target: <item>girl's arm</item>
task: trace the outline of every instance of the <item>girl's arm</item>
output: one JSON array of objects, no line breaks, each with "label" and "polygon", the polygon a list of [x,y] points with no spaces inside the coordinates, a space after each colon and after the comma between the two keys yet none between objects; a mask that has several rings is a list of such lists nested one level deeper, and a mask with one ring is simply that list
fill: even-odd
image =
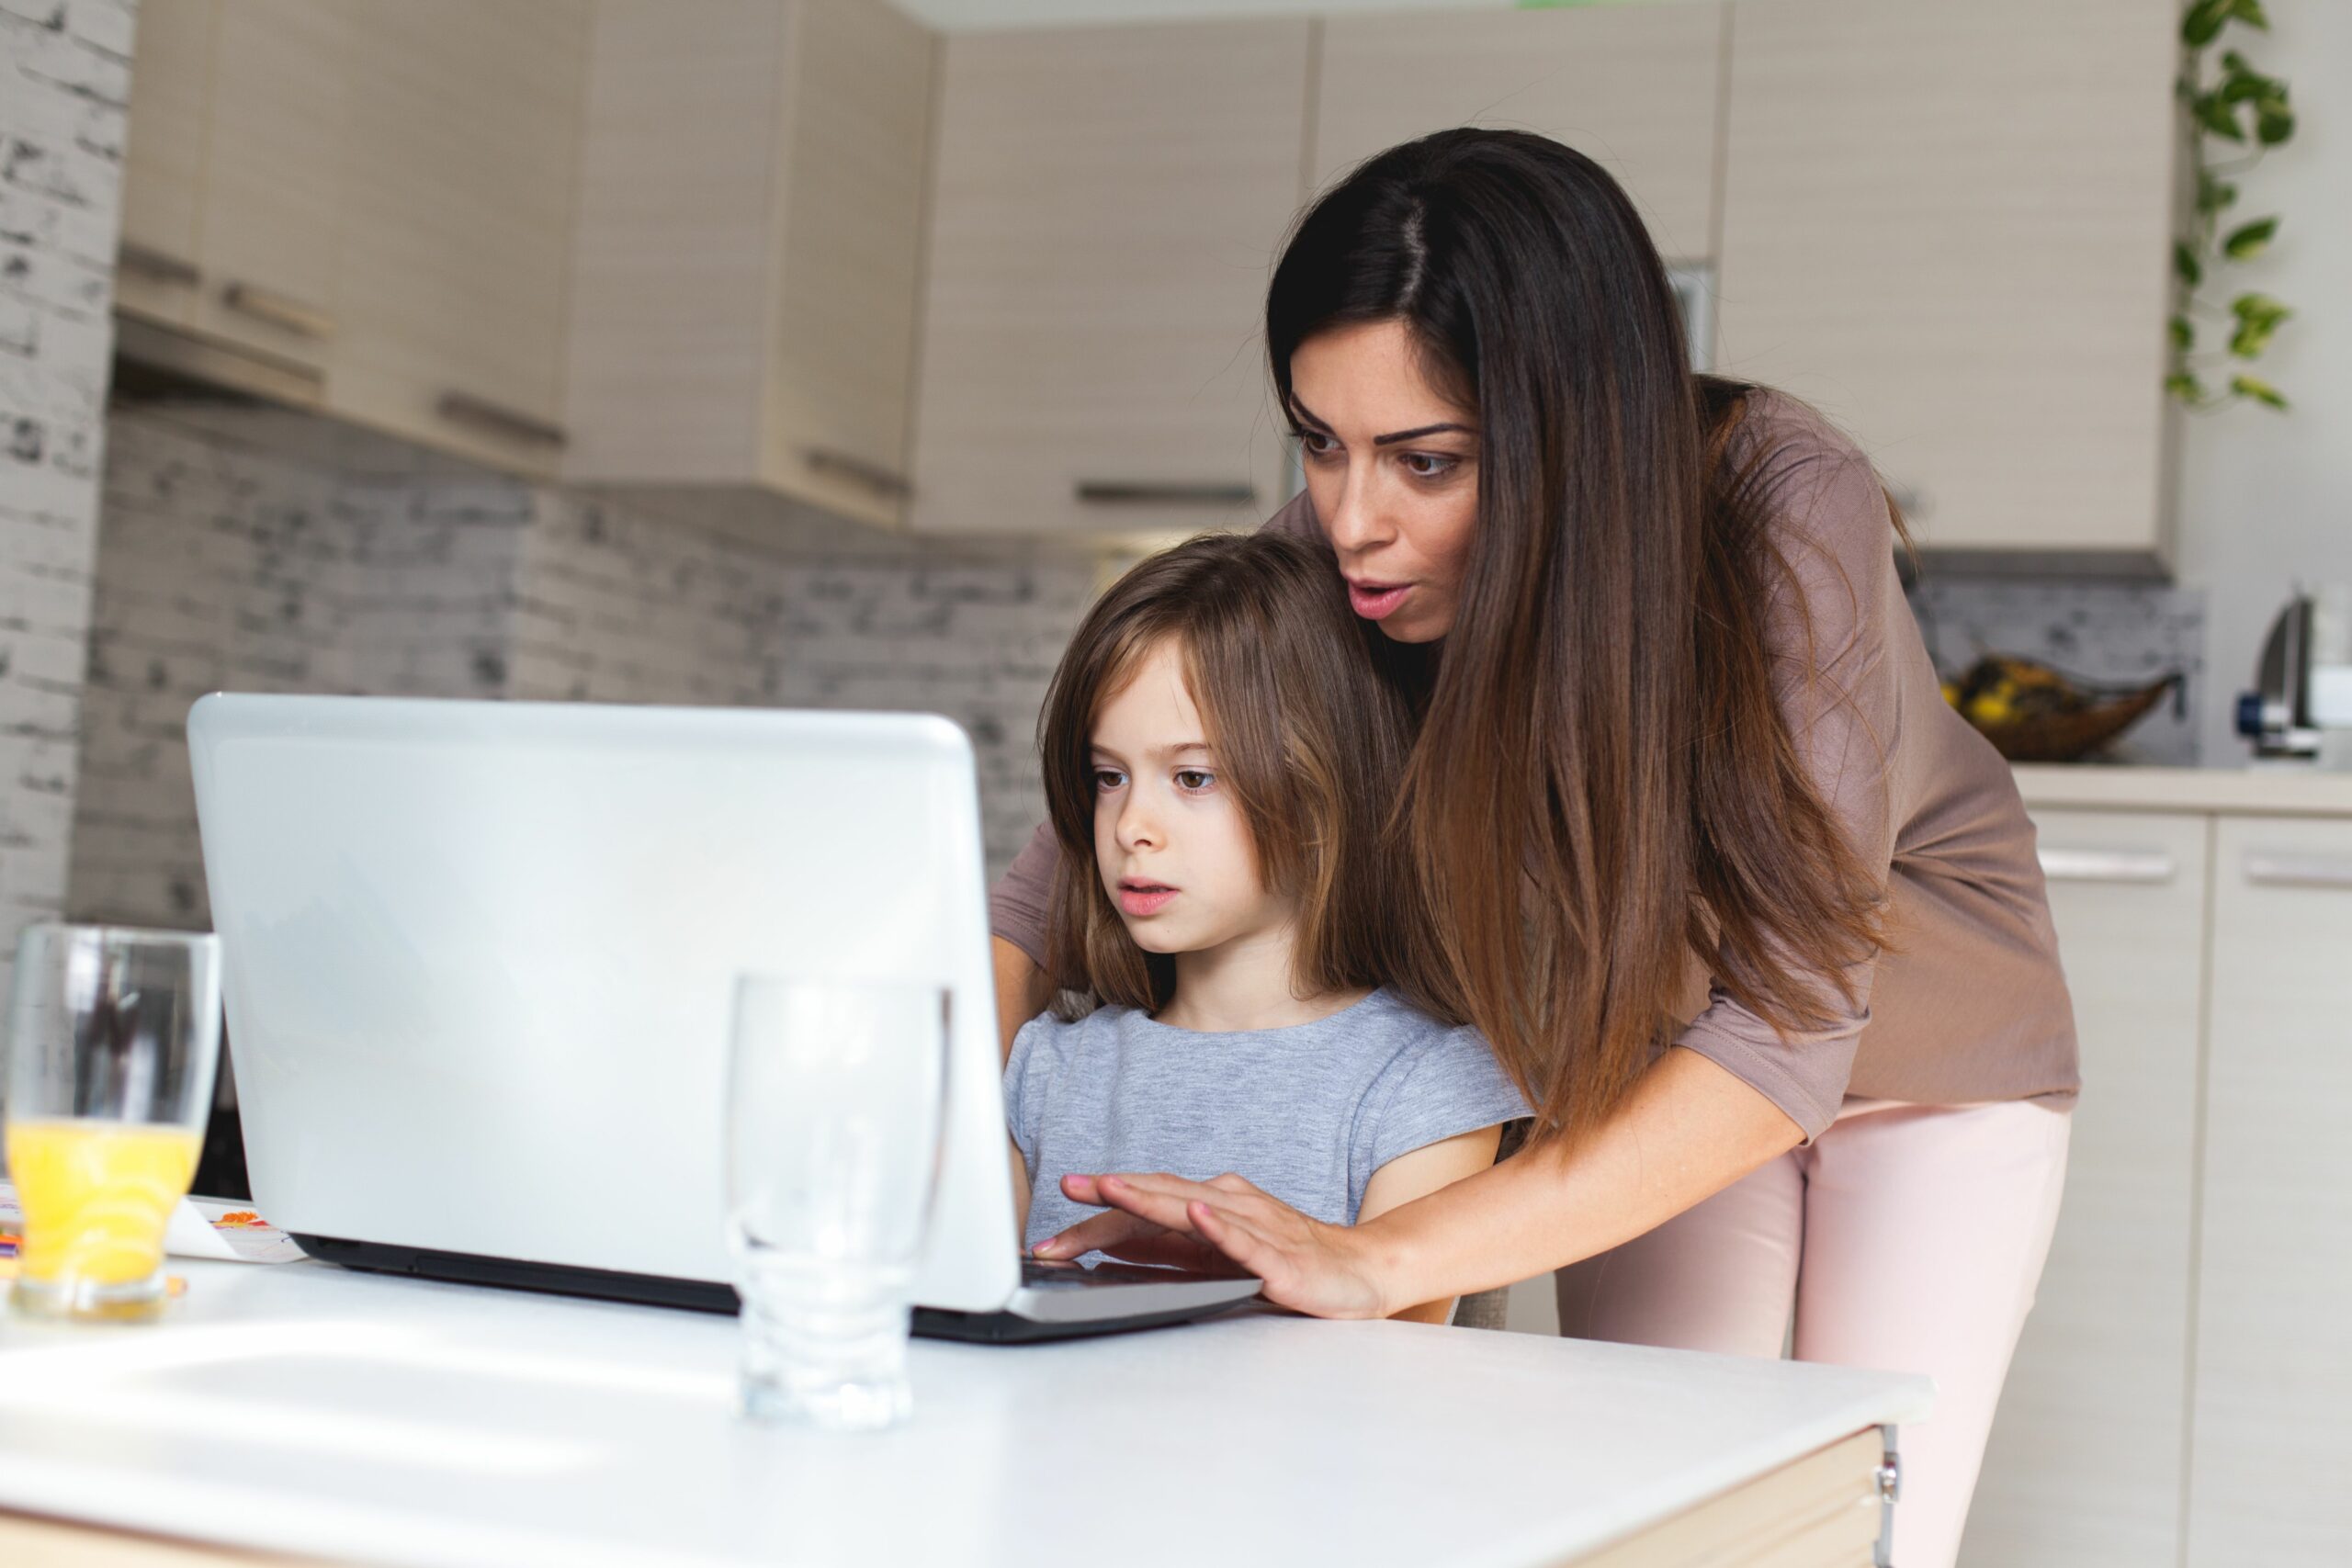
[{"label": "girl's arm", "polygon": [[1114,1256],[1173,1254],[1174,1232],[1193,1247],[1204,1239],[1234,1263],[1264,1280],[1267,1299],[1317,1316],[1379,1317],[1417,1303],[1503,1286],[1589,1257],[1637,1236],[1712,1195],[1802,1141],[1800,1127],[1756,1089],[1696,1052],[1676,1047],[1652,1065],[1611,1118],[1578,1142],[1537,1147],[1355,1227],[1327,1225],[1305,1217],[1235,1176],[1203,1185],[1161,1175],[1065,1177],[1062,1189],[1074,1201],[1112,1206],[1038,1247],[1038,1256],[1067,1258],[1098,1247]]},{"label": "girl's arm", "polygon": [[[1500,1125],[1467,1132],[1401,1155],[1376,1169],[1368,1180],[1357,1221],[1360,1225],[1492,1167],[1500,1143]],[[1448,1295],[1388,1314],[1395,1319],[1443,1325],[1450,1321],[1457,1299]]]}]

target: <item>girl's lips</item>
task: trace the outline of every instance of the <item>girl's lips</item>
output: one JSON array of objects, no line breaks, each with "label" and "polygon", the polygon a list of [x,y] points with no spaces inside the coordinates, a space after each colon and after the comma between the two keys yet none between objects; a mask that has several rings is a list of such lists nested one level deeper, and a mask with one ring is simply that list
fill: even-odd
[{"label": "girl's lips", "polygon": [[1118,901],[1122,909],[1130,916],[1144,917],[1156,913],[1175,897],[1179,890],[1155,885],[1141,886],[1122,885],[1118,894]]},{"label": "girl's lips", "polygon": [[1362,618],[1377,621],[1386,618],[1401,605],[1411,591],[1412,584],[1387,585],[1361,583],[1351,581],[1347,584],[1351,609]]}]

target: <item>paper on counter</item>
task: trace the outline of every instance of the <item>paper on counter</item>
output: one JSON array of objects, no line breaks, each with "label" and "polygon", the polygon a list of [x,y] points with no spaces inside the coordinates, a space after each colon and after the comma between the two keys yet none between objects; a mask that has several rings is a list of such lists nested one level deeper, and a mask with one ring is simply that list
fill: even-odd
[{"label": "paper on counter", "polygon": [[[231,1261],[270,1263],[298,1261],[306,1256],[286,1234],[260,1221],[250,1208],[220,1200],[182,1198],[169,1218],[164,1237],[164,1250],[171,1255]],[[22,1214],[13,1184],[0,1179],[0,1233],[21,1235]]]}]

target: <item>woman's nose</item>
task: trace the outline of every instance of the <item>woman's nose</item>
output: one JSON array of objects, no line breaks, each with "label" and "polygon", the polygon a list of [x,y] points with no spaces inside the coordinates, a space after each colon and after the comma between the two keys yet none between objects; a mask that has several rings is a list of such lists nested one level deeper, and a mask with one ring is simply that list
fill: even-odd
[{"label": "woman's nose", "polygon": [[1387,542],[1393,532],[1382,519],[1376,497],[1371,492],[1371,475],[1360,469],[1350,472],[1343,480],[1329,515],[1322,519],[1326,535],[1334,550],[1343,557],[1362,553]]}]

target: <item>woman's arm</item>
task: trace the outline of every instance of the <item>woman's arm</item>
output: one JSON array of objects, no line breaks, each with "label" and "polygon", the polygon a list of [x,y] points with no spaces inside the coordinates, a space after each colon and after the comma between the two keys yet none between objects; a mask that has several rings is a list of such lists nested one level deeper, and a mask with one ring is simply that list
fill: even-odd
[{"label": "woman's arm", "polygon": [[1001,1062],[1009,1062],[1014,1039],[1022,1026],[1046,1010],[1052,996],[1043,970],[1021,948],[999,936],[990,940],[997,1013],[1000,1027]]},{"label": "woman's arm", "polygon": [[1073,1258],[1091,1248],[1166,1258],[1170,1231],[1205,1239],[1236,1264],[1264,1280],[1267,1299],[1317,1316],[1382,1317],[1419,1303],[1507,1285],[1617,1246],[1684,1211],[1800,1143],[1803,1130],[1759,1092],[1697,1053],[1677,1047],[1649,1068],[1609,1120],[1577,1143],[1535,1148],[1352,1228],[1313,1222],[1232,1175],[1204,1185],[1160,1175],[1067,1177],[1062,1189],[1075,1201],[1113,1207],[1038,1247],[1040,1257]]},{"label": "woman's arm", "polygon": [[[1357,1219],[1361,1225],[1492,1167],[1500,1143],[1501,1126],[1491,1126],[1457,1134],[1399,1156],[1375,1170],[1368,1180]],[[1414,1305],[1390,1314],[1396,1319],[1442,1325],[1451,1321],[1456,1297],[1448,1296]]]}]

